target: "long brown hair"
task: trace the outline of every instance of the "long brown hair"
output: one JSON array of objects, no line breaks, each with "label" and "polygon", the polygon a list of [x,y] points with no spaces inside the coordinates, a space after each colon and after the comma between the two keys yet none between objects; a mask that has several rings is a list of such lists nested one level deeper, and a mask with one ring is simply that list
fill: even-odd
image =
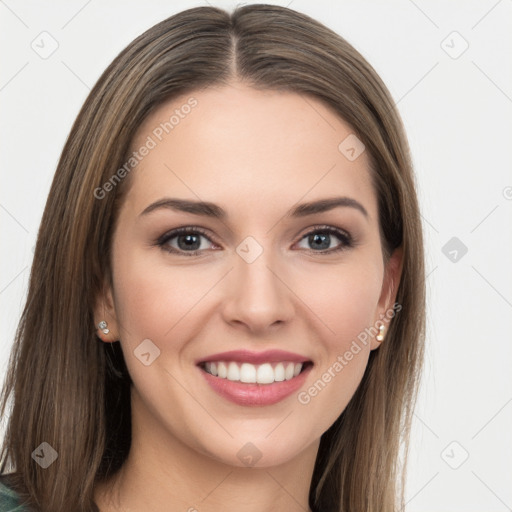
[{"label": "long brown hair", "polygon": [[[401,305],[380,348],[371,352],[363,380],[343,413],[322,437],[310,489],[310,505],[313,511],[393,512],[402,505],[410,425],[422,366],[425,323],[425,285],[422,229],[409,151],[402,124],[390,94],[375,71],[349,43],[319,22],[288,8],[260,4],[241,6],[230,13],[215,7],[200,7],[183,11],[152,27],[127,46],[103,73],[86,100],[67,139],[53,181],[39,231],[26,302],[18,328],[1,397],[1,413],[10,415],[2,448],[0,473],[12,470],[8,482],[27,504],[42,512],[97,511],[93,493],[96,482],[105,481],[121,467],[129,451],[131,434],[130,379],[118,343],[98,343],[93,316],[94,302],[110,272],[111,234],[129,177],[121,181],[99,200],[94,192],[113,176],[126,160],[133,136],[149,112],[176,96],[213,85],[229,84],[235,78],[256,88],[290,91],[321,100],[347,122],[365,145],[372,163],[371,174],[378,201],[383,257],[386,262],[395,247],[403,247],[403,269],[395,300]],[[59,454],[56,462],[44,470],[31,455],[45,441]]]}]

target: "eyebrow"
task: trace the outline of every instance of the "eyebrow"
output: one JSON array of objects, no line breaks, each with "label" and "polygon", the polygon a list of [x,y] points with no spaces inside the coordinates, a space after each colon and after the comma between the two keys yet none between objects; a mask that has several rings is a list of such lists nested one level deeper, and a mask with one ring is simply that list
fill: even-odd
[{"label": "eyebrow", "polygon": [[[151,204],[142,211],[140,216],[146,215],[156,210],[163,209],[169,209],[223,220],[227,218],[227,212],[217,204],[210,202],[198,201],[165,197]],[[367,211],[361,203],[354,199],[349,197],[333,197],[300,204],[291,209],[286,216],[297,218],[324,212],[331,210],[338,207],[348,207],[353,208],[360,212],[368,219],[369,215]]]}]

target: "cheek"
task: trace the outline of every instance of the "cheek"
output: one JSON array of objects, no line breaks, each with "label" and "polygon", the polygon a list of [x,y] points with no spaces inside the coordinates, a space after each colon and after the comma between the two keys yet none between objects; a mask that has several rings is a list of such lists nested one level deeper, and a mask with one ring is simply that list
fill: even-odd
[{"label": "cheek", "polygon": [[365,262],[361,260],[357,263],[322,269],[316,272],[314,280],[309,280],[311,284],[308,290],[304,289],[303,294],[307,293],[307,302],[326,328],[321,331],[326,333],[323,343],[329,346],[330,352],[347,350],[353,340],[373,325],[382,287],[382,269],[377,262]]},{"label": "cheek", "polygon": [[154,341],[161,350],[171,342],[184,337],[183,329],[190,329],[196,322],[182,322],[184,318],[191,319],[200,308],[195,307],[219,278],[205,267],[199,265],[190,267],[165,265],[165,255],[149,257],[144,251],[123,251],[123,246],[119,244],[116,258],[113,263],[116,312],[124,345],[129,344],[132,349],[143,340],[148,338]]},{"label": "cheek", "polygon": [[[147,338],[158,340],[162,344],[178,338],[178,334],[191,322],[180,322],[186,316],[190,319],[199,314],[207,304],[207,300],[197,309],[198,304],[219,280],[220,270],[209,265],[167,265],[158,258],[149,258],[144,251],[129,251],[119,243],[113,264],[116,310],[123,340],[129,339],[131,344]],[[310,316],[310,328],[316,323],[323,350],[344,352],[353,340],[373,324],[381,289],[382,271],[378,263],[360,257],[342,265],[306,265],[288,274],[287,279],[296,295],[301,298],[302,305],[296,303],[298,316]],[[285,300],[295,301],[293,296]]]},{"label": "cheek", "polygon": [[298,397],[300,403],[306,405],[314,415],[322,418],[322,428],[333,423],[346,406],[354,394],[364,374],[370,353],[371,329],[375,321],[376,310],[380,296],[382,281],[382,269],[377,261],[373,263],[361,259],[358,263],[342,265],[335,271],[331,268],[316,273],[314,284],[308,295],[308,304],[326,328],[322,328],[323,335],[317,349],[319,360],[316,378]]}]

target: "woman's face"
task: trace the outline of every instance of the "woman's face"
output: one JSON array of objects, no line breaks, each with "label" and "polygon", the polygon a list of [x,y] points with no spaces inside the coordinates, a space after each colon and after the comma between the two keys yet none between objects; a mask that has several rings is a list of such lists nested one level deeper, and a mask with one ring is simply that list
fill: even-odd
[{"label": "woman's face", "polygon": [[309,447],[316,447],[320,437],[342,413],[362,379],[370,351],[379,346],[374,337],[382,317],[387,324],[399,276],[400,259],[397,251],[385,269],[379,235],[377,199],[370,180],[368,155],[347,124],[317,100],[287,92],[257,91],[240,83],[189,93],[155,110],[143,123],[132,146],[138,162],[129,175],[130,185],[114,232],[112,257],[113,287],[98,310],[98,319],[108,318],[111,334],[104,341],[119,339],[133,383],[132,404],[134,419],[145,442],[160,448],[168,442],[231,465],[273,466],[291,460]]}]

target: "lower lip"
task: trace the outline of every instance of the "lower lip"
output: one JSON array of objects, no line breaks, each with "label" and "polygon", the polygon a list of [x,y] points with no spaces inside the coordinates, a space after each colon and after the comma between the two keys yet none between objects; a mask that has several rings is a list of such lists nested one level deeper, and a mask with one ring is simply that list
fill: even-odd
[{"label": "lower lip", "polygon": [[303,384],[313,365],[308,365],[298,376],[288,380],[266,384],[244,383],[237,381],[231,381],[226,378],[220,378],[212,375],[201,368],[199,369],[210,386],[220,395],[230,401],[239,405],[248,406],[263,406],[275,404],[283,400],[298,390]]}]

